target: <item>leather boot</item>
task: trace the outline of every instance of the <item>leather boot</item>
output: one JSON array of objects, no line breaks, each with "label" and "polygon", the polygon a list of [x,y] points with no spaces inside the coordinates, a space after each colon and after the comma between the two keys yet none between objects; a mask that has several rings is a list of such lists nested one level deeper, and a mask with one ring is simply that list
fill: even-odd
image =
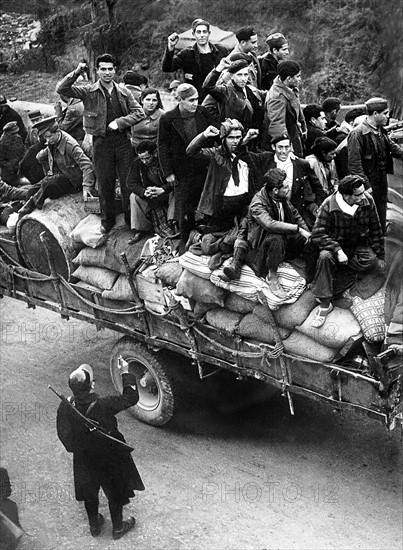
[{"label": "leather boot", "polygon": [[[231,264],[223,269],[223,274],[226,279],[230,281],[239,279],[241,275],[241,268],[243,264],[246,255],[245,253],[245,249],[241,247],[235,247],[233,258]],[[224,280],[222,276],[220,277]]]}]

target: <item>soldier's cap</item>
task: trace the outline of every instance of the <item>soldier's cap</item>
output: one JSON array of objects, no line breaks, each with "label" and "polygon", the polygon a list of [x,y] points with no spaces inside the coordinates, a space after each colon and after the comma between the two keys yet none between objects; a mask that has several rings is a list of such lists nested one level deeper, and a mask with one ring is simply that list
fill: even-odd
[{"label": "soldier's cap", "polygon": [[388,108],[388,104],[387,100],[383,98],[375,97],[376,98],[371,98],[365,102],[366,108],[367,106],[368,111],[372,112],[377,111],[377,112],[381,112]]},{"label": "soldier's cap", "polygon": [[238,52],[231,54],[229,57],[230,61],[233,62],[241,60],[243,60],[250,64],[252,60],[250,56],[249,55],[242,52]]},{"label": "soldier's cap", "polygon": [[93,380],[93,371],[92,367],[88,364],[82,364],[75,370],[70,374],[69,379],[69,386],[75,396],[76,395],[82,393],[89,392],[91,388]]},{"label": "soldier's cap", "polygon": [[287,40],[283,34],[279,32],[278,32],[270,34],[267,38],[265,42],[269,45],[273,45],[276,47],[280,47],[284,44],[287,43]]},{"label": "soldier's cap", "polygon": [[197,89],[192,85],[187,83],[183,83],[178,86],[177,90],[177,94],[181,99],[185,99],[193,96],[197,94],[198,94]]},{"label": "soldier's cap", "polygon": [[47,131],[49,131],[53,133],[57,131],[59,129],[59,125],[56,121],[56,116],[51,116],[38,121],[32,126],[38,131],[38,135],[41,136]]},{"label": "soldier's cap", "polygon": [[19,128],[17,122],[15,121],[10,121],[4,126],[3,131],[5,131],[11,133],[17,133],[19,132]]},{"label": "soldier's cap", "polygon": [[285,140],[289,140],[290,142],[290,138],[288,134],[286,133],[284,133],[273,137],[270,144],[275,145],[280,142]]}]

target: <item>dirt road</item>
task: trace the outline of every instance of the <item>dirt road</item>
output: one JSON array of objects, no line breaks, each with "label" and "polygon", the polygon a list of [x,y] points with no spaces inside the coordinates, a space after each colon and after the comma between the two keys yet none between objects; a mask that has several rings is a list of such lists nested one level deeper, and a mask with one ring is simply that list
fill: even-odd
[{"label": "dirt road", "polygon": [[402,549],[402,470],[400,429],[388,434],[382,426],[365,418],[336,414],[329,408],[302,398],[294,398],[295,416],[289,416],[287,400],[278,395],[268,403],[225,416],[199,398],[193,397],[171,427],[159,429],[139,423],[127,413],[120,414],[119,422],[127,440],[135,446],[134,457],[148,489],[134,498],[127,511],[136,515],[138,524],[134,532],[114,543],[105,499],[101,499],[101,511],[108,517],[103,536],[93,540],[88,532],[83,507],[74,500],[71,457],[56,438],[55,427],[56,397],[46,388],[49,383],[68,394],[67,378],[70,371],[84,361],[96,366],[97,392],[104,393],[113,391],[108,372],[109,353],[118,336],[108,331],[96,333],[95,328],[74,320],[66,321],[46,310],[30,310],[23,304],[9,298],[0,301],[1,325],[1,465],[8,468],[13,484],[13,497],[19,506],[21,523],[31,533],[46,533],[48,548],[69,549],[211,549]]}]

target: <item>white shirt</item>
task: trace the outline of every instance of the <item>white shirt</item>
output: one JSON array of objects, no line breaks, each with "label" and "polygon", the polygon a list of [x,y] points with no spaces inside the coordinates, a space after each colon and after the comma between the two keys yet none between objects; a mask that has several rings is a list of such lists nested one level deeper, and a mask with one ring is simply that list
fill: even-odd
[{"label": "white shirt", "polygon": [[[224,193],[224,196],[238,196],[244,194],[248,192],[248,181],[249,169],[247,164],[243,160],[238,160],[239,185],[237,187],[231,175],[228,182],[227,187]],[[235,158],[235,155],[232,155],[232,158]]]},{"label": "white shirt", "polygon": [[275,153],[274,160],[276,164],[277,168],[281,169],[286,172],[286,178],[283,184],[287,191],[287,199],[289,200],[291,196],[291,192],[293,180],[293,167],[291,154],[288,156],[286,161],[280,161]]}]

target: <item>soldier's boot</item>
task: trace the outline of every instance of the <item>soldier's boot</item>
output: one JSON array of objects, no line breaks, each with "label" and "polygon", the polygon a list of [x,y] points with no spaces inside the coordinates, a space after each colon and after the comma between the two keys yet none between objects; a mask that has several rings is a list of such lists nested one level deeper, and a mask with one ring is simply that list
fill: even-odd
[{"label": "soldier's boot", "polygon": [[226,281],[239,280],[241,273],[241,268],[246,256],[246,252],[245,248],[241,247],[235,247],[233,258],[230,264],[223,269],[223,275],[220,276],[220,278]]}]

